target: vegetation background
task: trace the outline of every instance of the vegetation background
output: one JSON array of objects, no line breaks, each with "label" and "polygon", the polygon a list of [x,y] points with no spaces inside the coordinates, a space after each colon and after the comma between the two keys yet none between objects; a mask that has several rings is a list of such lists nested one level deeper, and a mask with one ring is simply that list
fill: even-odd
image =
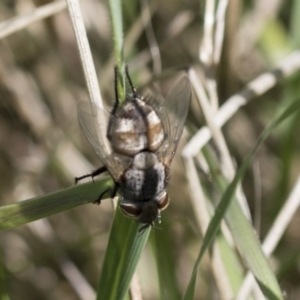
[{"label": "vegetation background", "polygon": [[[237,111],[223,128],[226,144],[235,167],[238,167],[255,144],[259,135],[278,111],[299,97],[299,56],[293,56],[290,63],[295,68],[286,77],[279,64],[296,53],[300,43],[299,27],[300,1],[295,1],[198,1],[194,0],[134,1],[124,1],[123,10],[124,38],[124,55],[135,85],[141,88],[153,82],[159,82],[164,96],[174,82],[175,69],[188,65],[204,83],[208,95],[215,110],[259,75],[276,68],[273,86],[261,80],[261,93],[247,95],[249,103]],[[10,34],[5,33],[7,21],[18,20],[42,7],[52,2],[47,0],[0,1],[0,202],[3,206],[72,186],[75,177],[89,172],[100,165],[99,160],[81,133],[77,120],[77,102],[88,99],[88,95],[69,14],[62,6],[53,16],[38,21]],[[111,201],[102,201],[101,206],[85,205],[0,233],[1,248],[0,299],[94,299],[114,214]],[[162,223],[151,231],[150,237],[141,257],[134,282],[138,282],[143,299],[178,299],[185,293],[201,244],[203,233],[197,218],[197,211],[191,200],[196,193],[190,181],[190,168],[179,158],[184,146],[205,123],[204,113],[195,96],[177,155],[172,166],[169,188],[171,204],[162,215]],[[243,182],[243,190],[259,240],[263,240],[297,184],[300,169],[299,156],[299,111],[272,133],[260,149]],[[114,65],[112,32],[107,1],[89,0],[80,3],[103,98],[109,106],[114,99],[113,72]],[[300,299],[299,242],[299,213],[295,206],[286,229],[270,260],[282,291],[291,299]],[[194,299],[231,299],[220,288],[210,256],[206,255],[199,268]],[[209,4],[216,17],[224,2],[226,7],[224,41],[221,45],[220,59],[212,62],[207,36],[215,36],[216,27],[212,28],[213,33],[207,35],[207,16]],[[219,243],[223,264],[227,265],[226,279],[241,283],[246,270],[230,236],[224,246]],[[204,193],[210,201],[209,210],[213,215],[213,206],[221,197],[211,172],[202,161],[202,156],[197,154],[195,158],[196,181],[201,181]],[[222,166],[218,141],[208,143],[207,149]],[[215,17],[216,24],[222,25],[222,20]],[[139,292],[135,291],[132,297],[137,299]]]}]

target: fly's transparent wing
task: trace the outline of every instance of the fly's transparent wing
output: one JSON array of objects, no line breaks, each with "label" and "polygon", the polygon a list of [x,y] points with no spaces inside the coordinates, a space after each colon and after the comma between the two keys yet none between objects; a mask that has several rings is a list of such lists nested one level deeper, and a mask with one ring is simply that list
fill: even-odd
[{"label": "fly's transparent wing", "polygon": [[81,101],[78,105],[78,116],[79,122],[81,129],[95,151],[100,158],[102,162],[107,168],[109,172],[117,182],[120,178],[124,171],[122,162],[120,157],[113,152],[107,139],[106,136],[108,120],[110,115],[106,112],[98,107],[90,103],[85,101]]},{"label": "fly's transparent wing", "polygon": [[166,140],[160,148],[157,153],[160,159],[165,165],[170,166],[171,163],[174,156],[181,136],[187,115],[189,109],[191,98],[191,88],[189,80],[187,76],[182,76],[178,81],[173,87],[166,99],[162,104],[159,115],[163,116],[161,118],[166,136]]}]

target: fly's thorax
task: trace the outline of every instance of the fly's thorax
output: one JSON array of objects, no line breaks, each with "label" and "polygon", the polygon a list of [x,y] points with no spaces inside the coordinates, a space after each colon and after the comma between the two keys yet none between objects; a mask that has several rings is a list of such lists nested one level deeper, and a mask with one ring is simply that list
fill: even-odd
[{"label": "fly's thorax", "polygon": [[130,200],[123,198],[120,204],[120,208],[123,213],[127,216],[135,219],[139,222],[144,224],[153,225],[155,221],[160,220],[160,211],[164,210],[168,206],[169,202],[169,198],[167,193],[164,189],[152,199],[145,201],[138,202]]},{"label": "fly's thorax", "polygon": [[144,150],[147,150],[155,152],[163,142],[165,136],[163,127],[160,118],[152,107],[139,98],[128,98],[125,102],[117,111],[116,114],[111,116],[108,129],[107,136],[111,143],[113,150],[121,154],[132,156]]},{"label": "fly's thorax", "polygon": [[157,157],[154,153],[145,151],[140,153],[135,156],[130,167],[124,172],[120,185],[121,193],[126,199],[130,199],[133,201],[143,201],[155,198],[155,196],[161,193],[165,189],[166,181],[165,166],[159,161]]},{"label": "fly's thorax", "polygon": [[138,154],[134,156],[133,162],[132,164],[133,168],[141,170],[146,170],[152,168],[156,166],[156,164],[160,164],[159,163],[157,156],[154,153],[146,151],[144,152],[138,153]]}]

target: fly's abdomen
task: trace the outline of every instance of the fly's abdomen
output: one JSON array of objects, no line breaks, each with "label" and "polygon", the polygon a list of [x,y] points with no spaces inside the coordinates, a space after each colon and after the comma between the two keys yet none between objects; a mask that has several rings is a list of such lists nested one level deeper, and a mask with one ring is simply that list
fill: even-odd
[{"label": "fly's abdomen", "polygon": [[117,111],[117,115],[111,117],[110,124],[107,136],[111,143],[113,149],[118,153],[129,156],[133,156],[144,150],[155,152],[161,145],[164,139],[164,131],[160,119],[153,108],[148,105],[143,101],[139,99],[130,99]]}]

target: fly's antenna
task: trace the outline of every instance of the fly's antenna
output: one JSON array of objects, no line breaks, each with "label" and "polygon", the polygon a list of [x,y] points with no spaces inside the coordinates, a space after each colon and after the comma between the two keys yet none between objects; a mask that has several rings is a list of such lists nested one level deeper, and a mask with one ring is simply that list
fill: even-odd
[{"label": "fly's antenna", "polygon": [[115,103],[112,110],[111,114],[114,115],[115,115],[117,109],[119,105],[119,101],[118,88],[118,70],[116,65],[114,69],[115,81]]},{"label": "fly's antenna", "polygon": [[[160,210],[158,210],[157,219],[158,224],[162,223],[161,222],[161,217]],[[152,226],[153,226],[153,225],[152,224]]]},{"label": "fly's antenna", "polygon": [[137,91],[135,87],[133,85],[129,74],[128,65],[126,65],[125,68],[126,76],[128,80],[130,86],[134,97],[135,97],[139,96],[137,95]]}]

